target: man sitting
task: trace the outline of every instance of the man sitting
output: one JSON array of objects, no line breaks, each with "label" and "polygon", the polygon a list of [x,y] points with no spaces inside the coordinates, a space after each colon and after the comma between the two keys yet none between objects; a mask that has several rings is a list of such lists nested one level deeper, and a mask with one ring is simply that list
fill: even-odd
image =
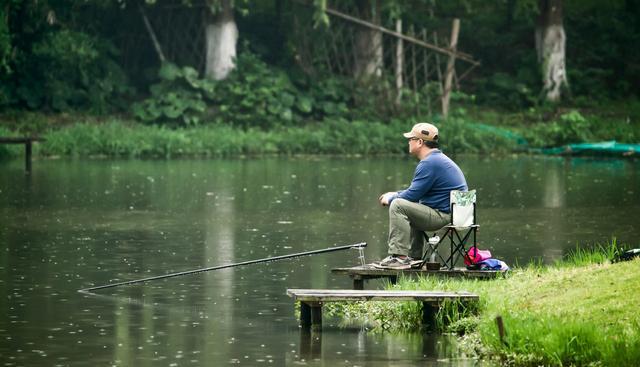
[{"label": "man sitting", "polygon": [[450,192],[454,190],[467,191],[468,189],[464,175],[456,163],[439,150],[439,139],[438,130],[434,125],[427,123],[419,123],[414,125],[410,132],[405,133],[404,137],[408,139],[409,153],[419,159],[411,184],[407,189],[397,192],[388,192],[381,195],[378,201],[384,206],[389,206],[389,229],[388,250],[389,256],[373,265],[380,268],[393,269],[407,269],[411,267],[412,258],[421,259],[424,243],[423,231],[436,231],[451,222],[450,203]]}]

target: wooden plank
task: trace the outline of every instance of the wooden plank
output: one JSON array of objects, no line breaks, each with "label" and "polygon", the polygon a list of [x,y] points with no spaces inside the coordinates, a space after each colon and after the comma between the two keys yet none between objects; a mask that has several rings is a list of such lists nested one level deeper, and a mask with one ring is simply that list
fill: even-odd
[{"label": "wooden plank", "polygon": [[329,14],[336,16],[368,28],[376,30],[382,33],[388,34],[401,39],[435,51],[442,54],[453,55],[458,58],[474,65],[480,65],[480,63],[472,58],[471,55],[455,50],[447,49],[432,45],[426,42],[385,28],[374,24],[342,13],[327,7],[325,11]]},{"label": "wooden plank", "polygon": [[24,144],[32,142],[41,141],[45,141],[45,139],[44,138],[36,137],[0,137],[0,143],[9,144]]},{"label": "wooden plank", "polygon": [[0,137],[0,144],[25,144],[25,169],[27,174],[31,173],[32,166],[31,162],[32,158],[32,143],[39,141],[45,141],[45,138],[35,137]]},{"label": "wooden plank", "polygon": [[439,302],[448,299],[454,299],[475,300],[480,299],[478,295],[465,291],[455,292],[433,291],[398,291],[376,290],[342,290],[320,289],[288,289],[287,294],[297,300],[304,302],[354,301],[408,301]]},{"label": "wooden plank", "polygon": [[504,271],[486,270],[468,270],[465,268],[457,268],[450,270],[440,270],[410,269],[401,270],[393,269],[382,269],[376,268],[372,265],[368,264],[367,265],[344,268],[335,268],[331,270],[332,273],[345,275],[356,276],[362,279],[388,277],[397,276],[401,274],[408,275],[415,275],[419,274],[424,275],[433,275],[456,276],[483,278],[494,278],[505,273]]},{"label": "wooden plank", "polygon": [[322,307],[326,302],[335,301],[418,301],[422,303],[422,323],[430,329],[435,329],[435,316],[441,303],[446,300],[457,300],[461,302],[471,301],[475,301],[479,299],[478,295],[465,291],[454,292],[436,291],[422,291],[354,290],[312,289],[287,289],[287,295],[301,302],[300,322],[303,329],[311,327],[319,329],[322,324]]}]

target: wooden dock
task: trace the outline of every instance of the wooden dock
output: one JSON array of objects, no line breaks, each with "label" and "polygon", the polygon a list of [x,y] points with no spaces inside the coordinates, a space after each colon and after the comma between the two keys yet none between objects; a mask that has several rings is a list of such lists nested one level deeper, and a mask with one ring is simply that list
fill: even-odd
[{"label": "wooden dock", "polygon": [[386,269],[380,269],[375,267],[371,264],[365,264],[367,265],[344,268],[335,268],[330,271],[335,274],[341,274],[350,276],[353,280],[353,290],[363,290],[365,280],[374,279],[385,278],[389,279],[391,283],[395,283],[399,275],[427,275],[440,276],[463,277],[489,279],[504,275],[505,271],[477,270],[469,270],[465,268],[456,268],[452,270],[427,270],[423,268],[419,269],[408,269],[404,270]]},{"label": "wooden dock", "polygon": [[344,302],[365,301],[417,301],[422,303],[422,320],[423,324],[430,328],[434,328],[435,314],[438,310],[441,303],[446,300],[453,300],[464,302],[477,301],[479,296],[465,291],[455,292],[433,291],[398,291],[376,290],[343,290],[321,289],[288,289],[286,294],[301,302],[300,323],[303,328],[313,327],[320,328],[322,324],[322,307],[324,303],[338,301]]},{"label": "wooden dock", "polygon": [[32,157],[32,146],[33,142],[38,142],[45,141],[45,139],[38,137],[0,137],[0,144],[24,144],[25,148],[25,169],[26,173],[31,173],[32,163],[31,165]]}]

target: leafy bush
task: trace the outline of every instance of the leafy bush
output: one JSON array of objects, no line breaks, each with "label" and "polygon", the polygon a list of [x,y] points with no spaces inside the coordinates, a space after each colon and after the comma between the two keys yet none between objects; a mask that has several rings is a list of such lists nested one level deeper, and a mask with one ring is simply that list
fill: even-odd
[{"label": "leafy bush", "polygon": [[213,81],[199,79],[197,71],[190,67],[180,68],[170,63],[166,63],[161,66],[158,74],[161,81],[151,86],[151,96],[142,102],[133,104],[132,109],[133,115],[145,122],[171,122],[186,126],[199,124],[205,114],[207,106],[204,101],[207,96],[213,96],[215,85]]},{"label": "leafy bush", "polygon": [[109,43],[82,32],[67,30],[46,33],[42,39],[33,44],[31,54],[22,54],[19,58],[26,66],[18,71],[17,76],[20,82],[16,90],[17,99],[31,109],[49,108],[55,111],[69,111],[75,109],[87,109],[96,112],[105,112],[118,102],[118,98],[130,91],[126,79],[121,69],[113,60],[117,53],[116,49]]},{"label": "leafy bush", "polygon": [[151,87],[151,96],[142,102],[133,105],[133,114],[142,121],[180,126],[191,126],[207,123],[228,123],[243,127],[256,127],[264,129],[280,126],[291,126],[306,120],[319,120],[349,116],[350,112],[348,104],[350,94],[344,83],[334,78],[325,79],[310,84],[307,88],[295,86],[283,71],[270,67],[251,52],[247,51],[238,56],[236,69],[225,80],[217,81],[201,78],[195,69],[188,67],[180,68],[170,63],[162,66],[159,72],[159,81]]},{"label": "leafy bush", "polygon": [[577,110],[572,110],[562,114],[556,120],[545,123],[540,123],[533,127],[526,130],[525,135],[530,143],[534,146],[558,146],[571,143],[586,142],[593,141],[594,135],[592,127],[594,123],[588,120]]}]

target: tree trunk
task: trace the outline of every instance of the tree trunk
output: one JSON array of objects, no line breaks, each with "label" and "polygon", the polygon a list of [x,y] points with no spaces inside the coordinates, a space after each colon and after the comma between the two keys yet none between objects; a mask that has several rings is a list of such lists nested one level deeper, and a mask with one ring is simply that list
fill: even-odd
[{"label": "tree trunk", "polygon": [[[373,29],[362,27],[358,27],[355,36],[354,55],[355,53],[354,75],[356,79],[367,78],[371,76],[380,76],[383,68],[383,46],[382,42],[383,38],[381,32]],[[379,0],[358,0],[357,3],[361,18],[379,26],[380,22],[380,13]]]},{"label": "tree trunk", "polygon": [[224,80],[235,67],[236,49],[236,45],[238,37],[238,30],[234,18],[231,0],[220,0],[221,7],[218,14],[214,18],[212,23],[208,24],[205,31],[206,45],[206,56],[205,75],[216,80]]},{"label": "tree trunk", "polygon": [[543,92],[545,99],[552,102],[556,102],[560,100],[564,89],[568,89],[568,82],[566,74],[565,57],[565,51],[566,35],[563,27],[562,10],[562,0],[539,0],[540,15],[537,24],[535,35],[536,47],[538,59],[542,69],[543,83]]}]

